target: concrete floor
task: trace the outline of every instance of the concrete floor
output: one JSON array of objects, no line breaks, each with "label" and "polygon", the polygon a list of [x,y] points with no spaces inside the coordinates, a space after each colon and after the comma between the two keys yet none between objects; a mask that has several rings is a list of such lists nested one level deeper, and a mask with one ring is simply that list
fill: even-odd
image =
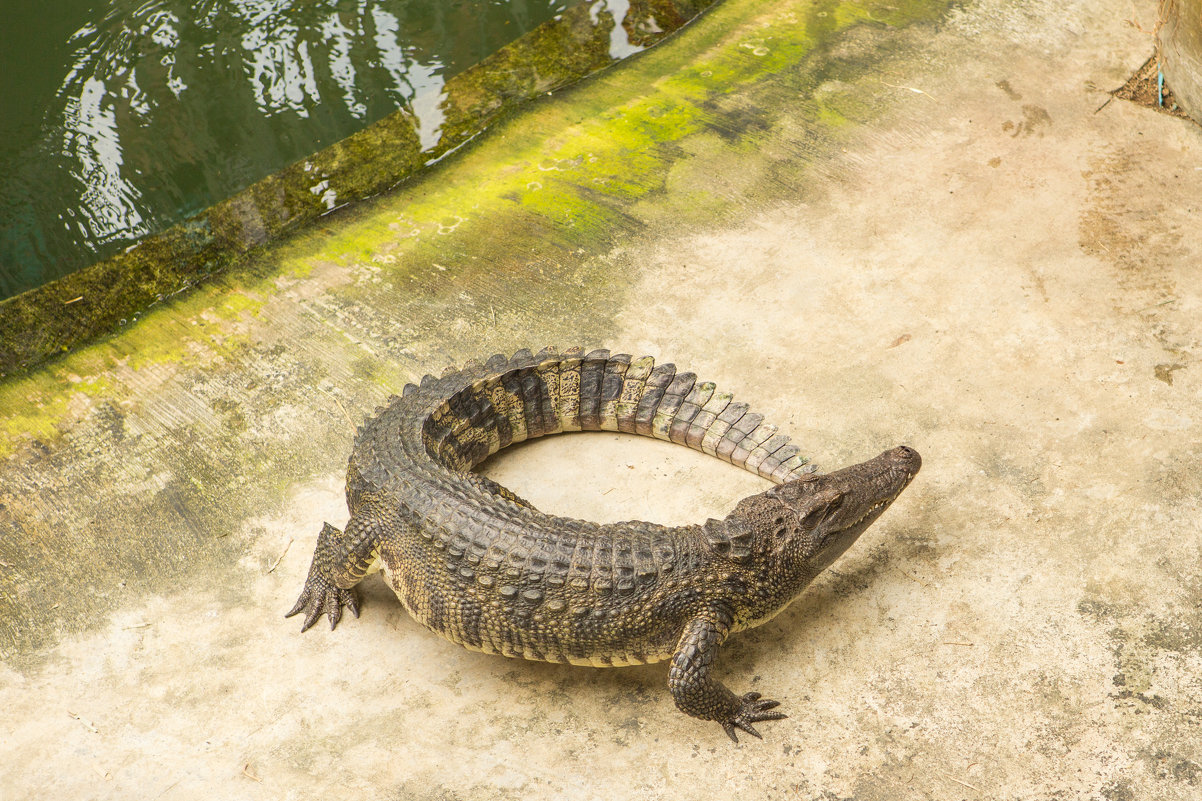
[{"label": "concrete floor", "polygon": [[[1151,51],[1154,3],[983,0],[925,16],[909,6],[729,0],[665,46],[516,116],[415,184],[269,250],[251,272],[218,280],[101,343],[0,387],[0,648],[0,785],[6,798],[398,798],[1196,799],[1202,792],[1202,243],[1202,128],[1118,101],[1096,110]],[[418,628],[379,580],[366,583],[362,618],[305,633],[283,615],[298,594],[321,521],[345,522],[342,477],[354,423],[404,381],[478,355],[549,343],[599,345],[664,357],[715,381],[791,432],[821,467],[839,467],[904,442],[924,454],[924,471],[881,521],[782,616],[729,642],[720,669],[733,689],[778,697],[790,716],[734,747],[720,730],[674,711],[661,665],[606,671],[519,662],[467,652]],[[487,472],[546,510],[605,520],[639,517],[672,524],[723,513],[761,481],[705,456],[658,442],[600,434],[548,439],[497,457]],[[650,129],[656,147],[631,146]]]}]

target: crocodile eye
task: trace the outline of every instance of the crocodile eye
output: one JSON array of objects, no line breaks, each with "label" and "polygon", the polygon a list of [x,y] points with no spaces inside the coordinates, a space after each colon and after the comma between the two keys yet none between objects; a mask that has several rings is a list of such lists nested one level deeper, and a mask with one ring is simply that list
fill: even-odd
[{"label": "crocodile eye", "polygon": [[800,521],[800,528],[813,531],[843,504],[844,497],[843,493],[831,493],[831,495],[815,505]]},{"label": "crocodile eye", "polygon": [[815,508],[808,512],[799,522],[800,529],[814,531],[826,516],[826,506],[824,505]]}]

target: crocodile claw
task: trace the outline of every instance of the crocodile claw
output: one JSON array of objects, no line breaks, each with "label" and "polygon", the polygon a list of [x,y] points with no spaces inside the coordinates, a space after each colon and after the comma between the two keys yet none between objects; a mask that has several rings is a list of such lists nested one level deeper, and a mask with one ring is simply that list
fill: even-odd
[{"label": "crocodile claw", "polygon": [[324,611],[333,630],[341,619],[343,606],[348,607],[355,617],[359,618],[359,598],[353,589],[343,589],[335,586],[314,570],[309,576],[302,592],[295,605],[284,617],[290,617],[304,611],[306,615],[302,626],[302,633],[314,625]]},{"label": "crocodile claw", "polygon": [[763,738],[751,724],[755,722],[784,719],[788,716],[781,712],[769,711],[780,705],[778,701],[767,699],[761,700],[761,694],[756,692],[749,692],[741,697],[741,707],[733,718],[722,723],[724,729],[728,736],[737,744],[738,740],[735,729],[739,729],[761,740]]}]

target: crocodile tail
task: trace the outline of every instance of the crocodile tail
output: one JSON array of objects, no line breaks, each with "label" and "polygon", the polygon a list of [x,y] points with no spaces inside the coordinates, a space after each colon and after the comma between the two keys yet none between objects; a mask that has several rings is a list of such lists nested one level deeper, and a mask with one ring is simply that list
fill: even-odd
[{"label": "crocodile tail", "polygon": [[600,430],[626,432],[675,442],[714,456],[779,483],[816,471],[783,434],[710,382],[700,382],[692,372],[678,372],[674,364],[656,365],[654,359],[575,347],[561,352],[549,347],[536,354],[524,348],[509,358],[497,354],[482,365],[476,361],[440,379],[427,378],[419,388],[405,388],[404,397],[423,393],[441,400],[433,404],[422,431],[427,452],[450,466],[466,470],[502,448],[524,440],[561,432]]}]

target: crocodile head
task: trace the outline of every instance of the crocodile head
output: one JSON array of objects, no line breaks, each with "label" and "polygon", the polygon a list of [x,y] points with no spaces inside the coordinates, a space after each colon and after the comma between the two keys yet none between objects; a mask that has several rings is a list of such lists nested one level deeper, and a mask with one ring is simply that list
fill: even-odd
[{"label": "crocodile head", "polygon": [[790,561],[800,560],[807,575],[807,581],[838,558],[894,501],[916,475],[921,465],[921,456],[911,448],[901,446],[885,452],[873,459],[827,474],[813,476],[783,484],[764,493],[787,507],[796,521],[774,542],[778,553],[787,554]]},{"label": "crocodile head", "polygon": [[743,499],[724,522],[727,536],[747,542],[749,562],[744,564],[761,590],[754,609],[744,610],[748,620],[762,620],[780,611],[824,569],[842,555],[889,506],[916,475],[922,463],[916,451],[903,446],[885,452],[871,460],[827,474],[813,475],[779,485],[765,492]]}]

